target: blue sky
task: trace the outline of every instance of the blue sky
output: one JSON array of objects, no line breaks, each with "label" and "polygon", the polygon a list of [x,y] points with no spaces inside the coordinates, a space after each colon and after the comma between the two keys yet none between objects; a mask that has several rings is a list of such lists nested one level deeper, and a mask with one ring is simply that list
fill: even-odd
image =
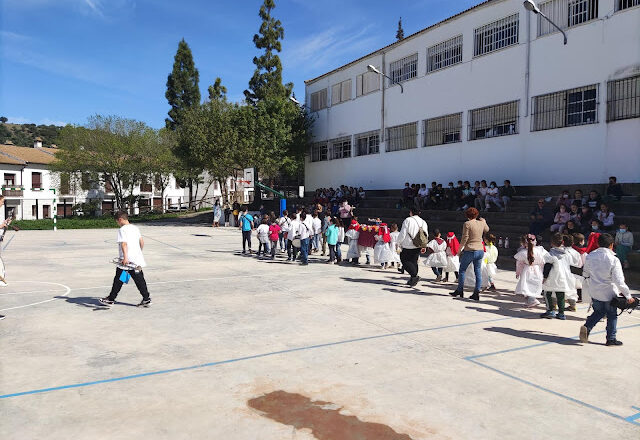
[{"label": "blue sky", "polygon": [[[168,107],[164,96],[167,78],[179,40],[184,37],[191,47],[200,76],[200,86],[203,97],[217,75],[221,77],[231,100],[240,101],[254,69],[251,58],[258,54],[251,40],[261,24],[257,13],[263,0],[0,0],[0,115],[8,117],[10,122],[65,123],[83,124],[91,114],[113,114],[144,121],[155,128],[163,127]],[[275,16],[282,21],[285,32],[281,56],[285,82],[294,82],[296,95],[304,96],[304,80],[317,76],[394,41],[398,17],[402,16],[406,36],[480,2],[473,0],[276,0]]]}]

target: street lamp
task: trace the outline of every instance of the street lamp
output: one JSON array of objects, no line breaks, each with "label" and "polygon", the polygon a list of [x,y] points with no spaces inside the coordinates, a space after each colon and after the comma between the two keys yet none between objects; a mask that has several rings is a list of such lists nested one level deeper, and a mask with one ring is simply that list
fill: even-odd
[{"label": "street lamp", "polygon": [[303,106],[304,105],[300,103],[295,97],[291,96],[288,98],[294,103],[299,106]]},{"label": "street lamp", "polygon": [[394,83],[392,79],[392,78],[378,70],[377,68],[372,65],[368,65],[367,67],[368,71],[381,75],[387,78],[391,81],[392,84],[397,84],[399,85],[401,89],[401,93],[403,93],[403,87],[401,83],[399,82]]},{"label": "street lamp", "polygon": [[524,0],[523,4],[526,10],[540,15],[544,18],[552,25],[561,32],[564,38],[564,45],[568,44],[567,43],[567,36],[564,30],[562,29],[551,20],[543,13],[541,11],[538,7],[533,0]]}]

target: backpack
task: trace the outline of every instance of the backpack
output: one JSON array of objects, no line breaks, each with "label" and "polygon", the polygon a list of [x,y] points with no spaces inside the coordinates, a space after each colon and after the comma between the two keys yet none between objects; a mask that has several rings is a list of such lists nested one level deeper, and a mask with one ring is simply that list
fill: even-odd
[{"label": "backpack", "polygon": [[412,241],[413,245],[417,248],[425,248],[427,247],[428,239],[427,235],[422,228],[418,221],[414,219],[418,224],[419,228],[419,230],[417,234],[413,237],[412,236]]}]

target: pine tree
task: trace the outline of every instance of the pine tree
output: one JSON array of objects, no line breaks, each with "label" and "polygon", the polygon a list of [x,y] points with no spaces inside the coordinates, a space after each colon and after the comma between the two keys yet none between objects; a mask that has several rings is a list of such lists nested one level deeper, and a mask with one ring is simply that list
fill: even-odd
[{"label": "pine tree", "polygon": [[174,60],[173,69],[167,80],[167,90],[165,95],[171,108],[168,113],[169,117],[165,119],[166,127],[175,130],[180,125],[184,112],[188,109],[199,105],[201,97],[199,87],[199,73],[195,66],[191,50],[183,38],[179,44]]},{"label": "pine tree", "polygon": [[209,101],[220,100],[226,100],[227,87],[223,86],[221,82],[221,78],[217,77],[213,85],[209,86],[208,90],[209,96]]},{"label": "pine tree", "polygon": [[404,39],[404,32],[402,26],[402,21],[401,16],[398,23],[398,28],[396,34],[396,39],[399,41],[403,39]]},{"label": "pine tree", "polygon": [[260,9],[259,14],[263,21],[258,34],[254,34],[253,41],[256,48],[265,50],[262,55],[253,59],[256,69],[249,83],[249,88],[243,92],[248,103],[255,104],[269,96],[288,97],[293,87],[291,83],[283,86],[282,79],[282,65],[277,52],[281,52],[282,47],[280,40],[284,38],[284,30],[280,21],[274,18],[271,13],[276,6],[274,0],[265,0]]}]

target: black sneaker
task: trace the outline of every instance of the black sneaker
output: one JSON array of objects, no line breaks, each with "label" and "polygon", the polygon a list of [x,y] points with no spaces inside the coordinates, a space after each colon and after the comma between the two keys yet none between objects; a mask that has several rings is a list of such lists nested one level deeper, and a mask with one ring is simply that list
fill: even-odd
[{"label": "black sneaker", "polygon": [[109,306],[113,305],[115,302],[114,300],[110,300],[109,297],[99,298],[99,302],[104,305]]},{"label": "black sneaker", "polygon": [[0,315],[0,320],[4,319],[7,317],[4,315]]},{"label": "black sneaker", "polygon": [[139,307],[149,307],[151,304],[151,300],[150,298],[148,299],[144,299],[136,306]]},{"label": "black sneaker", "polygon": [[617,340],[618,339],[615,339],[611,340],[607,340],[606,345],[607,346],[620,346],[624,344],[622,342]]}]

